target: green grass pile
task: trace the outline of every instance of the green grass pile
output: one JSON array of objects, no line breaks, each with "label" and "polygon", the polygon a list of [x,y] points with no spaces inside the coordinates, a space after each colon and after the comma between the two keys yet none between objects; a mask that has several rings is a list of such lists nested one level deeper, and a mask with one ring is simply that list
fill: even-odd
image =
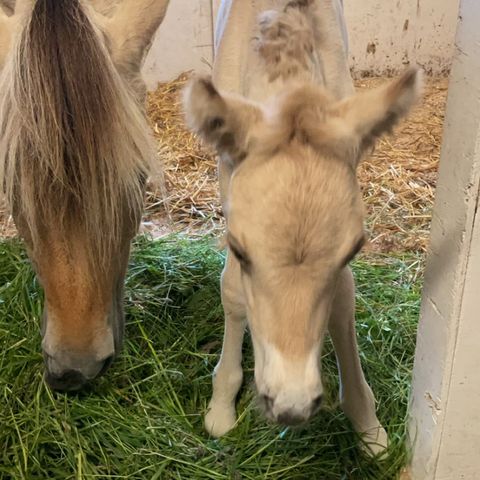
[{"label": "green grass pile", "polygon": [[168,479],[246,479],[383,480],[394,479],[407,458],[405,445],[405,422],[419,303],[418,258],[357,260],[354,265],[357,287],[358,335],[366,374],[379,402],[379,416],[390,434],[391,445],[384,461],[362,457],[357,439],[345,417],[336,405],[336,367],[331,345],[327,341],[324,354],[324,379],[328,394],[325,408],[308,427],[301,430],[285,429],[268,424],[257,410],[251,387],[253,378],[251,349],[247,338],[245,349],[245,384],[238,401],[239,423],[232,433],[220,440],[211,439],[203,430],[202,421],[211,390],[211,373],[219,354],[223,330],[218,281],[223,259],[211,239],[191,240],[174,237],[163,241],[137,240],[127,280],[126,301],[127,318],[126,341],[123,353],[106,375],[85,391],[76,395],[52,393],[44,384],[39,328],[41,315],[42,295],[21,244],[15,241],[0,244],[0,479],[91,479],[95,478]]}]

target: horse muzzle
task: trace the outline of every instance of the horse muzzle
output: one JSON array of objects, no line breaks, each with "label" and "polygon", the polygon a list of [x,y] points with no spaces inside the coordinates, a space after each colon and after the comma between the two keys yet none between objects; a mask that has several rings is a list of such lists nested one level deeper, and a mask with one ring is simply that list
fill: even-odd
[{"label": "horse muzzle", "polygon": [[79,390],[91,381],[97,378],[105,373],[113,361],[114,355],[110,355],[104,359],[100,360],[89,358],[76,358],[75,362],[62,360],[61,362],[45,353],[45,364],[46,368],[45,375],[45,380],[49,387],[54,390],[66,392]]}]

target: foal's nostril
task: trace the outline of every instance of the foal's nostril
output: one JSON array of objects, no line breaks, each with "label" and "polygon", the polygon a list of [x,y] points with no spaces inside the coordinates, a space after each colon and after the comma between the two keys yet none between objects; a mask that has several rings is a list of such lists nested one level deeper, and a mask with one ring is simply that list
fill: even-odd
[{"label": "foal's nostril", "polygon": [[323,395],[318,395],[312,402],[311,409],[312,415],[317,412],[320,408],[323,401]]},{"label": "foal's nostril", "polygon": [[267,412],[269,412],[272,410],[274,402],[273,398],[272,398],[267,395],[261,395],[260,397],[262,401]]},{"label": "foal's nostril", "polygon": [[277,422],[283,425],[288,426],[295,426],[299,425],[304,422],[305,422],[306,419],[302,416],[295,413],[289,410],[288,410],[278,415],[277,420]]}]

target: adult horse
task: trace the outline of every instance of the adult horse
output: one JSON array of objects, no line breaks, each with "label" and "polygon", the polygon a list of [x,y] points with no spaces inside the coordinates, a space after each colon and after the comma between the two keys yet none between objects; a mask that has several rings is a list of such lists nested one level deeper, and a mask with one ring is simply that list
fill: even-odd
[{"label": "adult horse", "polygon": [[241,350],[245,326],[248,321],[255,353],[255,380],[260,400],[268,417],[282,424],[294,425],[308,421],[319,410],[323,393],[320,358],[325,332],[329,329],[336,352],[341,378],[340,398],[343,409],[355,428],[363,437],[369,453],[378,453],[387,446],[387,436],[377,417],[374,396],[364,377],[359,358],[354,326],[354,284],[349,262],[361,248],[365,238],[363,226],[364,213],[356,172],[360,160],[380,136],[405,115],[418,96],[419,72],[411,68],[399,79],[367,93],[355,94],[347,63],[345,29],[340,0],[252,1],[232,0],[223,2],[219,17],[217,49],[213,84],[210,78],[195,78],[186,92],[185,101],[190,126],[218,150],[221,196],[227,222],[228,253],[222,280],[222,297],[225,313],[225,334],[221,358],[215,370],[213,394],[205,421],[206,428],[214,436],[224,435],[236,422],[235,399],[242,381]]},{"label": "adult horse", "polygon": [[47,382],[53,389],[66,390],[77,389],[104,372],[121,348],[124,324],[123,287],[131,240],[138,228],[142,212],[144,187],[154,153],[144,110],[146,88],[139,72],[153,37],[165,14],[169,0],[126,0],[122,2],[106,0],[17,0],[15,6],[8,0],[0,14],[0,178],[15,221],[45,292],[45,301],[42,333]]}]

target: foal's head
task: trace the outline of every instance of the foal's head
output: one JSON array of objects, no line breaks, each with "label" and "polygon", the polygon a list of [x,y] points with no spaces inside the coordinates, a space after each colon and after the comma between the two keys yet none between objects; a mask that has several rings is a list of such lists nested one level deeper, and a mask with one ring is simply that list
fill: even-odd
[{"label": "foal's head", "polygon": [[334,101],[320,86],[304,85],[289,88],[269,105],[260,106],[238,97],[219,93],[209,79],[195,79],[186,92],[187,117],[192,128],[202,137],[217,148],[221,162],[229,162],[233,172],[224,206],[227,222],[227,240],[229,251],[240,264],[242,286],[255,354],[255,378],[258,391],[270,416],[280,421],[306,420],[316,411],[322,395],[319,357],[340,273],[364,244],[364,215],[361,194],[356,175],[357,166],[364,152],[373,146],[377,137],[390,129],[410,108],[418,95],[419,77],[417,70],[411,69],[400,78],[381,88],[356,95],[342,101]]},{"label": "foal's head", "polygon": [[[13,16],[0,15],[0,21],[6,28],[0,42],[0,70],[0,180],[10,203],[16,224],[25,241],[45,293],[43,324],[43,345],[48,383],[54,388],[66,390],[75,389],[104,372],[121,346],[123,333],[123,285],[131,240],[137,230],[141,218],[144,184],[154,156],[143,104],[147,90],[139,74],[143,59],[153,36],[164,15],[168,0],[123,2],[107,18],[80,0],[17,0],[17,10]],[[94,5],[110,7],[111,0],[95,0]]]}]

